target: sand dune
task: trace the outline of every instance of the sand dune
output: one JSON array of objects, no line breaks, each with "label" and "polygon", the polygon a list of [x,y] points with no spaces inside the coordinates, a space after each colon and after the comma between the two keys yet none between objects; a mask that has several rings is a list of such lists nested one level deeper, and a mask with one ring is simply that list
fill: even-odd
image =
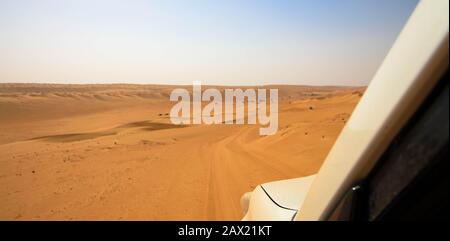
[{"label": "sand dune", "polygon": [[317,172],[322,162],[363,93],[365,88],[296,86],[271,86],[279,89],[279,130],[276,135],[263,137],[258,134],[259,125],[197,125],[177,126],[170,123],[167,114],[172,106],[168,96],[175,86],[135,85],[67,85],[39,84],[0,84],[0,219],[89,220],[117,219],[136,220],[236,220],[242,217],[239,201],[240,196],[260,183],[308,175]]}]

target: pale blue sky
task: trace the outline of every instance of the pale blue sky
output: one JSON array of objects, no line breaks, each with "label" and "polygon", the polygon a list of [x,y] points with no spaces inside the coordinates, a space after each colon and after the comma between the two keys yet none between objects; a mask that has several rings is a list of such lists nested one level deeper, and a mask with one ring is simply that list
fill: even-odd
[{"label": "pale blue sky", "polygon": [[242,85],[251,84],[363,85],[368,83],[416,5],[418,0],[220,0],[168,0],[154,1],[132,0],[128,1],[106,0],[96,1],[76,0],[0,0],[0,82],[93,83],[115,83],[119,82],[169,84],[189,84],[196,79],[208,84]]}]

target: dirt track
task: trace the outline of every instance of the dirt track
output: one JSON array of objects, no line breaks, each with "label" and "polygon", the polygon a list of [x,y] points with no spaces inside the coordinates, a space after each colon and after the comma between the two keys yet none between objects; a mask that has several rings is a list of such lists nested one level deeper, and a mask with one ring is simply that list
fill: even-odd
[{"label": "dirt track", "polygon": [[359,99],[362,89],[355,88],[280,87],[280,103],[279,130],[275,136],[262,137],[257,134],[259,126],[247,125],[202,125],[179,128],[170,124],[166,114],[174,103],[168,103],[168,94],[171,88],[162,86],[79,86],[1,85],[0,97],[0,219],[52,219],[101,220],[106,219],[149,220],[234,220],[242,217],[239,201],[240,196],[264,182],[309,175],[318,171],[322,162]]}]

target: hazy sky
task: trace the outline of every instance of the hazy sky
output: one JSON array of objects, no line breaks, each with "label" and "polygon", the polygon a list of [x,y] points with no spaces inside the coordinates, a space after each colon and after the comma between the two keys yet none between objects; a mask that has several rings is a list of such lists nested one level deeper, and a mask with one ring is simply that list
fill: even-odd
[{"label": "hazy sky", "polygon": [[162,0],[158,1],[116,0],[95,1],[74,0],[0,0],[0,82],[103,83],[120,82],[170,84],[191,84],[194,79],[209,84],[299,84],[322,85],[364,85],[368,83],[416,5],[418,0],[203,0]]}]

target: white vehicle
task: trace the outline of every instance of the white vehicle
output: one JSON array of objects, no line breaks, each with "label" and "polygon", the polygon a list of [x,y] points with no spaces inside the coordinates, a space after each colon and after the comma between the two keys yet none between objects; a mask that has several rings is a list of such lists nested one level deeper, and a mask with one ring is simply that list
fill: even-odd
[{"label": "white vehicle", "polygon": [[449,0],[423,0],[418,5],[368,87],[364,95],[328,155],[318,173],[312,176],[266,183],[258,186],[251,192],[243,195],[241,203],[245,215],[243,220],[367,220],[438,218],[448,214],[448,135],[449,131],[448,108],[448,82],[447,78],[448,64]]}]

